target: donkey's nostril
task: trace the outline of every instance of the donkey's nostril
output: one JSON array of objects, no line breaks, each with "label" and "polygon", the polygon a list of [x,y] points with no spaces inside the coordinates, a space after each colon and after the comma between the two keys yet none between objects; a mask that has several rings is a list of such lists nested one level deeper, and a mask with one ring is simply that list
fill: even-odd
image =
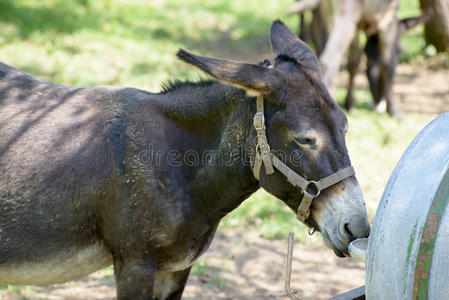
[{"label": "donkey's nostril", "polygon": [[365,238],[369,236],[370,232],[370,226],[366,218],[352,218],[350,222],[344,224],[343,228],[342,229],[342,234],[346,235],[350,240],[351,241],[358,238]]},{"label": "donkey's nostril", "polygon": [[344,225],[344,230],[346,234],[347,234],[351,241],[355,239],[355,237],[351,230],[350,231],[349,225],[350,224],[346,223]]}]

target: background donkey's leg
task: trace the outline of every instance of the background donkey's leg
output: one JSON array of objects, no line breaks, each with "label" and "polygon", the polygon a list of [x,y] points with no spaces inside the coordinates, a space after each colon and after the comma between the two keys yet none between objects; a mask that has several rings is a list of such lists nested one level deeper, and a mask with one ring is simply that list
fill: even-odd
[{"label": "background donkey's leg", "polygon": [[367,66],[366,73],[368,80],[370,89],[373,99],[373,107],[377,108],[383,97],[384,96],[383,83],[380,79],[380,65],[379,58],[380,54],[379,41],[379,34],[377,33],[368,37],[364,50],[367,60]]},{"label": "background donkey's leg", "polygon": [[326,85],[328,89],[332,92],[335,84],[335,82],[343,56],[351,43],[357,31],[357,24],[360,18],[361,12],[361,7],[358,1],[348,0],[339,2],[339,12],[323,52],[320,56],[321,69],[323,74],[323,81]]},{"label": "background donkey's leg", "polygon": [[358,33],[356,32],[352,41],[349,49],[349,53],[347,67],[349,75],[347,95],[345,101],[345,107],[349,112],[352,108],[354,103],[354,95],[353,97],[354,89],[354,81],[358,71],[361,58],[362,51],[360,47],[359,42]]},{"label": "background donkey's leg", "polygon": [[379,84],[381,85],[387,104],[387,112],[391,115],[397,115],[398,113],[393,97],[393,89],[395,70],[399,60],[399,52],[397,51],[399,35],[399,24],[396,19],[380,31],[379,36],[380,69],[380,80]]},{"label": "background donkey's leg", "polygon": [[156,269],[156,264],[150,259],[140,259],[116,257],[114,260],[114,268],[117,290],[117,300],[149,300],[153,299],[153,287],[155,279]]}]

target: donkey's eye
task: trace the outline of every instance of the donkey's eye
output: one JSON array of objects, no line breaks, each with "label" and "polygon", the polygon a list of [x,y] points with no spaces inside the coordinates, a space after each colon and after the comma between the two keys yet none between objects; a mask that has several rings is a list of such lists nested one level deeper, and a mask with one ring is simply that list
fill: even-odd
[{"label": "donkey's eye", "polygon": [[301,138],[297,141],[303,144],[313,144],[315,143],[315,139],[308,137],[304,138]]},{"label": "donkey's eye", "polygon": [[315,145],[316,141],[315,138],[311,137],[298,137],[300,138],[295,138],[295,141],[300,144],[303,145]]}]

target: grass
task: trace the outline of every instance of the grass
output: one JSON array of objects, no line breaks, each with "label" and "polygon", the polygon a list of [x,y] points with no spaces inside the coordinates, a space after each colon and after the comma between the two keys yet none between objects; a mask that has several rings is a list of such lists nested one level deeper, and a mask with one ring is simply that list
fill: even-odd
[{"label": "grass", "polygon": [[[102,84],[137,86],[146,89],[158,90],[161,81],[171,78],[184,78],[197,76],[190,67],[177,63],[174,58],[174,54],[180,46],[206,54],[240,57],[249,53],[254,45],[259,45],[268,53],[267,35],[268,25],[273,18],[282,16],[282,6],[286,6],[289,1],[267,2],[263,10],[253,10],[249,8],[258,6],[258,0],[238,1],[208,1],[192,0],[180,2],[172,0],[146,1],[142,0],[124,1],[71,1],[53,0],[43,1],[37,0],[17,1],[5,0],[0,3],[0,25],[3,30],[0,40],[0,59],[13,65],[50,80],[70,85],[87,86]],[[254,61],[259,60],[255,54]]]},{"label": "grass", "polygon": [[[244,60],[255,63],[268,56],[270,51],[268,42],[269,26],[274,19],[281,18],[294,30],[299,27],[297,16],[286,17],[284,13],[293,0],[262,1],[256,0],[218,0],[212,1],[190,0],[181,1],[173,0],[78,0],[74,1],[52,0],[0,0],[0,61],[4,62],[48,80],[62,84],[79,86],[112,85],[130,86],[147,90],[158,91],[162,82],[170,79],[199,78],[199,73],[191,67],[177,61],[174,55],[178,48],[182,47],[207,55]],[[384,187],[393,168],[410,141],[430,119],[428,115],[407,114],[399,120],[368,110],[370,97],[367,91],[356,90],[357,107],[349,117],[350,128],[347,139],[350,154],[366,199],[369,215],[372,220]],[[286,238],[289,231],[293,231],[301,241],[318,241],[318,237],[306,238],[306,229],[280,201],[262,191],[259,191],[223,220],[220,230],[231,230],[238,228],[253,230],[268,238]],[[422,25],[402,36],[401,43],[403,50],[401,60],[416,62],[427,58],[432,51],[426,50],[422,36]],[[399,17],[407,17],[419,14],[418,0],[401,0]],[[207,272],[207,262],[194,266],[194,273]],[[336,97],[338,101],[342,101],[345,91],[339,88]],[[0,289],[11,288],[3,285]]]},{"label": "grass", "polygon": [[205,283],[205,287],[209,289],[222,289],[226,288],[227,284],[227,280],[220,274],[219,270],[215,267],[210,266],[208,262],[205,258],[199,258],[192,267],[190,275],[198,275],[203,283]]},{"label": "grass", "polygon": [[[420,60],[424,54],[425,42],[423,38],[423,32],[424,28],[422,23],[406,32],[401,38],[400,43],[401,48],[407,50],[402,52],[401,58],[401,62],[409,62],[418,59],[419,56]],[[400,9],[397,16],[401,19],[418,16],[420,15],[419,2],[412,0],[400,0]]]},{"label": "grass", "polygon": [[192,267],[191,272],[191,274],[195,275],[206,276],[209,272],[211,267],[210,266],[207,261],[207,260],[201,258],[199,259],[198,259]]},{"label": "grass", "polygon": [[[29,292],[34,290],[34,287],[32,286],[16,286],[12,285],[0,284],[0,291],[10,292],[12,293],[25,292]],[[23,296],[18,299],[22,300],[31,300],[27,297]],[[0,299],[2,299],[1,295],[0,293]]]}]

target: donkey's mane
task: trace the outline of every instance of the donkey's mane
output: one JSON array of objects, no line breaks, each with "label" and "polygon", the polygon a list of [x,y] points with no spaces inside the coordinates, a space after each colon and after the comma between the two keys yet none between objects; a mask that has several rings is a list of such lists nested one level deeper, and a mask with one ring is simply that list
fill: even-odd
[{"label": "donkey's mane", "polygon": [[240,99],[245,98],[245,91],[241,89],[225,84],[215,80],[201,79],[199,81],[181,80],[171,80],[163,83],[160,94],[162,96],[160,104],[162,105],[163,109],[166,114],[179,120],[200,121],[210,118],[214,118],[218,114],[225,114],[233,110]]},{"label": "donkey's mane", "polygon": [[275,61],[277,63],[283,61],[290,62],[296,65],[301,66],[301,62],[299,62],[294,58],[290,56],[282,54],[280,54],[276,56]]},{"label": "donkey's mane", "polygon": [[177,90],[187,88],[192,88],[205,87],[210,86],[217,82],[218,81],[207,79],[200,79],[199,81],[183,80],[176,79],[174,80],[169,80],[162,83],[160,93],[165,94],[163,93],[168,93]]}]

